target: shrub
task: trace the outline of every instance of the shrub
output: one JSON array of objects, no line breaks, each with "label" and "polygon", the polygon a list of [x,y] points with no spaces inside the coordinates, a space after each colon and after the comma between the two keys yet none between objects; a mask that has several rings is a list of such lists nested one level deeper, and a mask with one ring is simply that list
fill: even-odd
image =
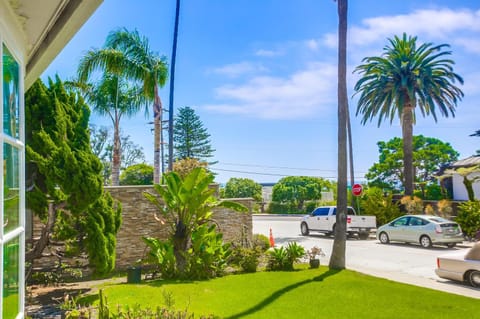
[{"label": "shrub", "polygon": [[216,233],[216,225],[214,224],[210,226],[206,225],[202,225],[193,231],[191,239],[191,248],[187,251],[188,259],[188,277],[192,279],[199,279],[212,278],[223,274],[224,269],[231,254],[230,244],[223,244],[223,233]]},{"label": "shrub", "polygon": [[262,234],[254,234],[252,237],[252,245],[254,249],[259,249],[263,252],[267,251],[270,247],[270,245],[269,238],[266,236]]},{"label": "shrub", "polygon": [[402,215],[399,208],[398,204],[393,202],[393,195],[391,194],[384,195],[382,189],[376,187],[372,187],[367,189],[362,197],[361,202],[361,213],[367,215],[372,215],[376,216],[377,225],[379,226],[385,224],[391,220]]},{"label": "shrub", "polygon": [[463,203],[459,205],[459,211],[457,216],[455,220],[461,227],[465,235],[471,237],[475,236],[476,232],[480,230],[480,201],[477,200],[473,201],[468,201]]},{"label": "shrub", "polygon": [[452,214],[453,210],[451,201],[447,199],[443,199],[437,202],[437,210],[439,215],[443,217],[449,218]]},{"label": "shrub", "polygon": [[434,215],[435,213],[435,211],[432,205],[430,204],[426,205],[426,206],[424,210],[425,214],[430,215]]},{"label": "shrub", "polygon": [[144,237],[141,239],[146,243],[149,250],[146,256],[143,261],[147,265],[153,265],[155,271],[160,273],[161,277],[167,279],[176,277],[176,261],[174,253],[173,245],[168,241],[161,241],[160,239],[148,237]]},{"label": "shrub", "polygon": [[289,242],[285,249],[282,245],[278,248],[274,247],[274,248],[268,251],[269,257],[267,268],[269,270],[293,270],[293,264],[305,255],[305,251],[304,247],[300,246],[295,242]]},{"label": "shrub", "polygon": [[232,263],[237,265],[241,267],[244,272],[250,272],[248,273],[256,272],[259,261],[259,257],[261,254],[261,250],[259,249],[240,247],[238,247],[233,250],[231,259]]},{"label": "shrub", "polygon": [[410,214],[422,214],[423,212],[423,203],[422,199],[416,196],[405,196],[401,198],[400,203],[405,206],[404,207],[406,211]]}]

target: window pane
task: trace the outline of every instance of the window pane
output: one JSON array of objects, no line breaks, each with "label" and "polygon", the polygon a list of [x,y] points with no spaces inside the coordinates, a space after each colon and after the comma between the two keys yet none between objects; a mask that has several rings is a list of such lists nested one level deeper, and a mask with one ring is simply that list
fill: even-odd
[{"label": "window pane", "polygon": [[3,117],[4,133],[16,138],[19,138],[19,110],[20,96],[19,92],[20,88],[19,85],[19,65],[4,44],[3,47],[3,110],[4,114]]},{"label": "window pane", "polygon": [[19,291],[19,241],[18,238],[4,244],[4,248],[3,259],[4,263],[3,292],[3,319],[13,319],[17,316],[19,309],[19,300],[20,296]]},{"label": "window pane", "polygon": [[20,225],[19,214],[20,214],[19,203],[19,153],[17,149],[8,144],[4,144],[4,160],[3,164],[4,170],[4,218],[3,222],[4,234],[16,228]]}]

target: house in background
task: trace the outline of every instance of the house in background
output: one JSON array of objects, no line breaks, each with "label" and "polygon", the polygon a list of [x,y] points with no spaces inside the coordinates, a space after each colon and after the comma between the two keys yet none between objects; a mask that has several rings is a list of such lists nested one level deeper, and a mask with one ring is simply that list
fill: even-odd
[{"label": "house in background", "polygon": [[100,5],[103,0],[0,0],[0,100],[3,104],[0,113],[3,120],[0,124],[0,156],[4,159],[0,169],[1,188],[0,195],[0,220],[3,224],[0,229],[0,319],[25,318],[24,309],[25,290],[24,281],[25,225],[25,155],[24,132],[24,93],[36,80],[73,36]]},{"label": "house in background", "polygon": [[[480,199],[480,159],[480,155],[476,155],[454,162],[451,166],[452,169],[467,168],[477,166],[479,167],[478,171],[470,173],[467,178],[471,180],[477,177],[477,181],[473,183],[473,189],[476,200]],[[468,196],[466,188],[463,182],[464,177],[459,174],[454,174],[452,178],[453,198],[455,200],[468,200]]]}]

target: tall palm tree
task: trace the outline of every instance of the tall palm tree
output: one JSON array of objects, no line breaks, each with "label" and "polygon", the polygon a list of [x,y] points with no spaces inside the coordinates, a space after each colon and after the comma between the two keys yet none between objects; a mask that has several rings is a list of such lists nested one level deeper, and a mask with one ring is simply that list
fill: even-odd
[{"label": "tall palm tree", "polygon": [[137,86],[133,86],[127,81],[116,75],[104,73],[101,79],[96,83],[72,83],[83,95],[88,103],[92,106],[94,111],[100,115],[109,117],[112,122],[114,130],[113,139],[112,162],[111,185],[115,186],[119,186],[119,180],[121,160],[121,150],[120,121],[124,115],[130,117],[137,113],[146,102],[141,93],[141,88]]},{"label": "tall palm tree", "polygon": [[84,56],[81,61],[78,72],[78,76],[81,81],[86,81],[92,72],[96,70],[101,70],[123,76],[128,79],[141,82],[142,88],[142,94],[146,100],[153,102],[154,128],[154,184],[160,183],[160,162],[161,146],[163,142],[161,138],[162,126],[162,116],[163,110],[161,100],[159,94],[159,87],[164,87],[167,77],[168,71],[166,62],[164,57],[161,57],[150,49],[149,43],[147,38],[140,35],[137,30],[131,31],[123,28],[110,32],[106,39],[105,48],[101,50],[91,51]]},{"label": "tall palm tree", "polygon": [[345,269],[346,241],[347,189],[347,121],[348,103],[346,77],[346,51],[347,24],[348,0],[337,0],[339,21],[338,32],[339,37],[338,44],[338,138],[338,172],[337,195],[337,208],[335,234],[331,258],[330,256],[329,268],[334,269]]},{"label": "tall palm tree", "polygon": [[436,108],[444,116],[455,115],[454,111],[457,104],[463,96],[463,92],[456,86],[455,82],[463,83],[463,79],[453,71],[454,61],[447,58],[452,51],[441,51],[450,46],[445,44],[435,46],[431,43],[424,43],[417,47],[417,37],[408,36],[404,33],[402,38],[396,36],[392,39],[388,39],[389,43],[380,57],[367,57],[363,59],[363,63],[354,70],[362,76],[355,86],[356,93],[361,93],[358,104],[356,114],[362,114],[362,124],[378,116],[378,127],[383,120],[389,118],[391,124],[396,117],[399,117],[402,125],[404,176],[403,183],[406,195],[412,195],[414,190],[413,145],[413,126],[415,122],[415,108],[419,109],[423,116],[431,114],[437,122]]},{"label": "tall palm tree", "polygon": [[169,104],[168,137],[169,135],[168,154],[168,170],[171,171],[173,170],[173,140],[174,132],[173,128],[174,124],[173,116],[174,110],[174,85],[175,67],[177,46],[178,32],[179,19],[180,5],[180,0],[176,0],[176,6],[175,21],[173,42],[171,63],[170,82]]}]

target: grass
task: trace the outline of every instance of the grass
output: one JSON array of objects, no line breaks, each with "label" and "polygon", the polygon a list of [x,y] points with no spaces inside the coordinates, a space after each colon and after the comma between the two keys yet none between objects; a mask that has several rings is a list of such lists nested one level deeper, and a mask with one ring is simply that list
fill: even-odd
[{"label": "grass", "polygon": [[183,281],[153,281],[140,284],[117,284],[103,287],[110,306],[140,304],[144,307],[154,308],[165,305],[165,300],[172,299],[176,310],[187,310],[196,315],[213,315],[223,318],[366,318],[473,318],[478,315],[479,303],[476,299],[465,297],[377,278],[347,270],[339,271],[332,271],[323,266],[318,269],[306,269],[289,272],[259,272],[251,274],[233,275],[206,281],[187,282]]}]

